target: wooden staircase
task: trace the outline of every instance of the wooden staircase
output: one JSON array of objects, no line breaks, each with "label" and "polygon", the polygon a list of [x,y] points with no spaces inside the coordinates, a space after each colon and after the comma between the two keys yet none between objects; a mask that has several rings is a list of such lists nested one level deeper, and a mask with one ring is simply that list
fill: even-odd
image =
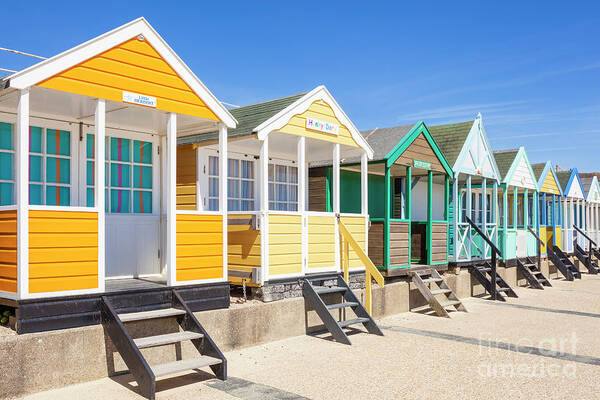
[{"label": "wooden staircase", "polygon": [[594,275],[600,272],[598,265],[592,258],[592,252],[587,253],[580,247],[578,243],[574,243],[574,255],[581,261],[588,271],[589,273]]},{"label": "wooden staircase", "polygon": [[574,278],[581,279],[581,274],[577,267],[573,264],[565,253],[557,246],[553,246],[552,250],[548,248],[547,250],[548,258],[568,281],[573,281]]},{"label": "wooden staircase", "polygon": [[[412,281],[429,304],[430,307],[435,311],[438,316],[449,318],[448,310],[467,312],[467,310],[436,269],[432,268],[429,270],[416,271],[411,274]],[[436,285],[432,290],[431,285]]]},{"label": "wooden staircase", "polygon": [[[362,324],[369,333],[383,336],[382,332],[365,308],[350,288],[347,283],[340,274],[305,278],[302,280],[304,296],[316,312],[336,342],[352,345],[344,329],[353,325]],[[345,310],[339,313],[344,317],[348,308],[352,310],[356,317],[348,319],[342,318],[338,319],[330,312],[337,310]],[[336,296],[339,301],[330,304],[326,304],[322,296],[333,293],[340,295]],[[334,285],[325,286],[324,282],[334,280]]]},{"label": "wooden staircase", "polygon": [[[111,340],[138,384],[140,394],[150,399],[155,399],[156,378],[189,370],[210,367],[217,378],[223,380],[227,378],[227,361],[222,353],[196,318],[177,290],[173,290],[170,298],[153,299],[149,303],[143,296],[127,295],[108,295],[102,297],[102,322],[106,329]],[[190,340],[200,355],[195,358],[175,361],[157,365],[149,365],[141,350],[147,348],[174,344]],[[150,336],[133,339],[126,326],[127,323],[137,321],[158,321],[165,318],[175,318],[181,328],[179,332]]]},{"label": "wooden staircase", "polygon": [[552,286],[547,278],[543,274],[539,268],[539,267],[530,257],[526,257],[525,262],[517,257],[517,266],[518,272],[520,272],[526,280],[531,288],[544,290],[544,286],[552,287]]},{"label": "wooden staircase", "polygon": [[494,300],[506,301],[506,297],[510,297],[517,298],[518,296],[510,286],[500,275],[496,273],[489,262],[484,261],[469,268],[470,274],[478,280]]}]

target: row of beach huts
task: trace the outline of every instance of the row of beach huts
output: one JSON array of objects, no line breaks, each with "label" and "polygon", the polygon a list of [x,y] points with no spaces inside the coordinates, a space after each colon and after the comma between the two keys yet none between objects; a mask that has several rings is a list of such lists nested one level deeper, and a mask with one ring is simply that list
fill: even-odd
[{"label": "row of beach huts", "polygon": [[[491,149],[481,115],[467,122],[435,126],[420,121],[410,125],[359,131],[324,85],[303,93],[228,110],[205,86],[149,24],[141,18],[0,80],[0,305],[14,307],[17,333],[29,333],[102,323],[145,396],[153,398],[156,377],[209,365],[218,377],[226,379],[226,359],[195,316],[196,312],[229,307],[232,286],[268,301],[293,295],[304,296],[336,341],[350,343],[343,329],[361,323],[371,333],[381,333],[371,315],[371,284],[405,279],[413,283],[437,314],[447,316],[448,309],[465,310],[443,275],[448,269],[466,269],[494,300],[517,295],[496,270],[499,266],[516,268],[531,288],[551,285],[540,264],[549,262],[569,281],[581,276],[578,266],[597,274],[597,245],[600,239],[600,185],[595,174],[579,174],[576,168],[564,170],[551,162],[531,164],[525,148]],[[198,358],[149,367],[140,349],[175,343],[190,339],[201,354]],[[176,317],[182,331],[133,340],[126,327],[126,322],[167,318]],[[364,288],[365,297],[359,299],[348,285],[352,278]],[[353,318],[336,320],[335,310],[352,309]],[[339,301],[323,300],[338,295]],[[219,60],[207,52],[206,59]]]}]

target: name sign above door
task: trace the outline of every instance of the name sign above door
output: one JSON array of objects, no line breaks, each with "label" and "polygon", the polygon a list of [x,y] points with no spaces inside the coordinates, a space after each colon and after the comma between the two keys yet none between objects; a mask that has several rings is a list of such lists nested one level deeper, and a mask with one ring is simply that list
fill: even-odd
[{"label": "name sign above door", "polygon": [[149,96],[130,92],[123,91],[122,96],[122,101],[126,103],[130,103],[144,106],[149,107],[156,108],[157,104],[157,98]]}]

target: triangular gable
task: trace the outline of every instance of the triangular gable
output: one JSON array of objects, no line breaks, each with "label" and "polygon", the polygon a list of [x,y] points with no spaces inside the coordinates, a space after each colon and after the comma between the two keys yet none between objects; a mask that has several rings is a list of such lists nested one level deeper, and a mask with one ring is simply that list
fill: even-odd
[{"label": "triangular gable", "polygon": [[454,168],[455,173],[463,173],[471,175],[476,175],[500,181],[501,177],[493,155],[493,153],[483,126],[481,114],[478,114],[459,154],[455,163]]},{"label": "triangular gable", "polygon": [[596,203],[600,203],[600,184],[598,180],[597,176],[593,176],[592,182],[588,191],[586,194],[586,200],[587,202]]},{"label": "triangular gable", "polygon": [[507,173],[502,182],[508,184],[508,185],[537,190],[537,181],[525,151],[524,147],[520,147]]},{"label": "triangular gable", "polygon": [[231,128],[235,127],[236,121],[227,110],[210,92],[143,17],[129,23],[8,77],[9,87],[20,89],[37,86],[120,102],[141,104],[135,100],[140,96],[146,96],[151,99],[147,104],[161,110],[195,116],[211,120],[221,121]]},{"label": "triangular gable", "polygon": [[563,192],[550,161],[548,161],[545,165],[544,169],[538,181],[538,190],[542,193],[549,193],[558,195],[562,195]]},{"label": "triangular gable", "polygon": [[[429,163],[431,169],[439,172],[444,172],[453,178],[453,172],[450,166],[423,121],[416,123],[412,128],[385,157],[388,168],[394,163],[399,162],[405,165],[410,165],[419,168],[426,167]],[[421,162],[425,162],[424,166]]]},{"label": "triangular gable", "polygon": [[361,148],[366,151],[369,159],[373,158],[373,151],[367,142],[324,86],[319,86],[306,94],[284,109],[258,126],[254,130],[259,140],[264,140],[270,133],[275,131],[316,138],[322,140]]},{"label": "triangular gable", "polygon": [[576,168],[574,168],[571,172],[568,182],[564,190],[564,195],[571,198],[581,199],[585,199],[584,193],[583,186]]}]

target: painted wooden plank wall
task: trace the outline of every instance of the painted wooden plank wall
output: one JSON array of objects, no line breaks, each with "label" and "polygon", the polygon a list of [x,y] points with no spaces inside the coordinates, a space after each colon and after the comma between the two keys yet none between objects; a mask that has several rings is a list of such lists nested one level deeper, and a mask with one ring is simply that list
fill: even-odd
[{"label": "painted wooden plank wall", "polygon": [[545,193],[560,194],[560,191],[556,182],[551,172],[549,172],[546,177],[544,181],[541,189],[540,192]]},{"label": "painted wooden plank wall", "polygon": [[371,225],[369,229],[368,241],[369,245],[368,250],[368,254],[372,262],[377,266],[382,267],[384,264],[384,221],[371,221]]},{"label": "painted wooden plank wall", "polygon": [[409,265],[409,250],[410,246],[409,227],[409,222],[390,221],[390,266]]},{"label": "painted wooden plank wall", "polygon": [[537,187],[536,183],[529,170],[525,157],[522,157],[519,162],[517,166],[509,184],[510,186],[527,187],[533,189]]},{"label": "painted wooden plank wall", "polygon": [[30,210],[29,215],[29,293],[38,293],[98,288],[98,214],[93,212],[50,211]]},{"label": "painted wooden plank wall", "polygon": [[[260,231],[253,229],[251,225],[230,225],[228,227],[228,269],[231,270],[251,272],[253,268],[261,268],[261,238]],[[238,219],[251,218],[251,215],[229,215],[228,219]],[[230,275],[228,279],[235,284],[242,284],[242,278],[236,277]],[[253,284],[247,281],[246,282],[248,286],[258,286],[258,284]]]},{"label": "painted wooden plank wall", "polygon": [[17,293],[17,213],[15,209],[10,211],[0,211],[0,290],[13,293]]},{"label": "painted wooden plank wall", "polygon": [[559,226],[557,226],[556,229],[556,240],[557,246],[563,250],[562,247],[562,228]]},{"label": "painted wooden plank wall", "polygon": [[182,210],[196,210],[196,175],[197,171],[196,164],[196,151],[192,145],[177,146],[177,175],[176,198],[177,209]]},{"label": "painted wooden plank wall", "polygon": [[[413,142],[400,156],[395,162],[395,164],[412,166],[414,159],[431,163],[431,170],[445,173],[445,170],[435,153],[427,141],[424,135],[420,134]],[[415,170],[412,174],[416,174],[419,170]]]},{"label": "painted wooden plank wall", "polygon": [[336,220],[334,216],[308,216],[308,268],[318,268],[331,267],[335,266],[335,228]]},{"label": "painted wooden plank wall", "polygon": [[176,220],[176,281],[182,281],[223,278],[223,221],[221,215],[186,215],[178,214]]},{"label": "painted wooden plank wall", "polygon": [[432,223],[432,262],[447,262],[447,223]]},{"label": "painted wooden plank wall", "polygon": [[[342,222],[347,228],[355,240],[364,251],[366,242],[365,237],[365,217],[359,216],[342,216],[341,219]],[[357,254],[349,246],[349,258],[350,262],[349,264],[350,268],[365,267]],[[345,241],[342,240],[341,244],[343,245]],[[342,250],[342,256],[344,253]]]},{"label": "painted wooden plank wall", "polygon": [[[338,120],[329,104],[321,100],[317,100],[311,104],[305,112],[293,116],[286,125],[279,129],[278,131],[291,134],[313,138],[334,143],[338,143],[354,147],[360,147],[353,138],[349,130]],[[314,130],[310,130],[306,129],[306,118],[312,118],[340,125],[339,135],[326,133]]]},{"label": "painted wooden plank wall", "polygon": [[541,246],[540,250],[542,254],[546,253],[547,251],[546,242],[547,244],[547,234],[546,236],[547,229],[545,226],[541,226],[543,227],[540,227],[539,234],[541,240],[543,244]]},{"label": "painted wooden plank wall", "polygon": [[287,274],[302,273],[302,216],[298,215],[284,215],[270,214],[268,218],[269,226],[269,277]]},{"label": "painted wooden plank wall", "polygon": [[98,97],[119,102],[123,102],[122,91],[127,91],[150,96],[157,98],[157,109],[205,118],[213,120],[219,120],[216,116],[206,105],[155,50],[147,41],[133,38],[56,75],[38,84],[38,86],[94,97]]}]

